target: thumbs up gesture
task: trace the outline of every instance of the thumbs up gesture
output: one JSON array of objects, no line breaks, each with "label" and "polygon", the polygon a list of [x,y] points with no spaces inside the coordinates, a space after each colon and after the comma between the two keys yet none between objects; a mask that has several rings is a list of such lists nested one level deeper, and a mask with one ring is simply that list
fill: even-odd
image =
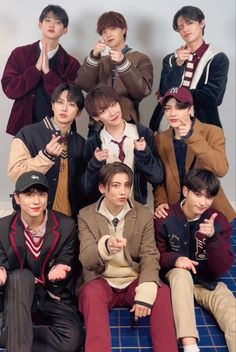
[{"label": "thumbs up gesture", "polygon": [[217,213],[213,213],[209,219],[205,219],[204,222],[199,225],[199,231],[207,237],[209,238],[213,236],[215,232],[214,223],[216,216],[217,218]]}]

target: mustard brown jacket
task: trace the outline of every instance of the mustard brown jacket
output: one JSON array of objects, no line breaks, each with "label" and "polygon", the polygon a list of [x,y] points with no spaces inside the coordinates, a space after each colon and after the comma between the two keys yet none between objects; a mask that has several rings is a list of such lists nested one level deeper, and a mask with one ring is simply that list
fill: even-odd
[{"label": "mustard brown jacket", "polygon": [[[203,168],[213,171],[218,177],[222,177],[228,172],[228,163],[225,148],[225,139],[223,130],[216,126],[200,122],[196,119],[193,126],[193,131],[191,136],[185,140],[187,147],[185,166],[185,174],[192,168]],[[161,203],[175,204],[181,197],[181,189],[178,170],[173,141],[173,129],[171,128],[166,131],[159,133],[155,136],[157,151],[163,163],[165,171],[164,182],[155,189],[154,196],[154,203],[156,208]],[[236,215],[221,186],[219,193],[214,199],[212,206],[223,213],[228,219],[230,222]]]}]

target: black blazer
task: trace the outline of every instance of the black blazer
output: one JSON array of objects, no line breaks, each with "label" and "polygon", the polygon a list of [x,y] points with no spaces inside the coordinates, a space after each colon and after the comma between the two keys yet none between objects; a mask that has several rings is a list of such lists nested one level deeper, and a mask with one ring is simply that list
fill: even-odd
[{"label": "black blazer", "polygon": [[[74,295],[74,270],[79,267],[78,259],[76,264],[76,242],[77,238],[75,230],[75,222],[69,217],[63,214],[54,211],[48,210],[48,219],[46,227],[46,231],[40,255],[38,259],[39,263],[40,271],[38,278],[42,281],[41,287],[44,289],[40,292],[49,291],[55,295],[60,296],[61,299],[71,300]],[[16,212],[0,219],[0,227],[1,231],[0,242],[0,266],[4,266],[8,274],[14,270],[20,270],[24,268],[29,268],[29,263],[26,263],[26,258],[27,248],[25,242],[24,232],[20,212]],[[72,267],[72,271],[68,273],[66,279],[53,283],[48,280],[48,273],[52,267],[58,263],[68,265]]]}]

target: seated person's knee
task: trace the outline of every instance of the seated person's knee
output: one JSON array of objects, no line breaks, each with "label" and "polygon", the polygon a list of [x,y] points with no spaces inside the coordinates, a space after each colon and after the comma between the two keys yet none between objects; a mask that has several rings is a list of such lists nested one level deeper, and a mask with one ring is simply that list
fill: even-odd
[{"label": "seated person's knee", "polygon": [[30,271],[27,269],[23,269],[21,270],[15,270],[9,274],[9,285],[13,287],[14,287],[15,290],[19,289],[24,288],[24,291],[28,286],[29,288],[35,285],[35,278],[31,271]]}]

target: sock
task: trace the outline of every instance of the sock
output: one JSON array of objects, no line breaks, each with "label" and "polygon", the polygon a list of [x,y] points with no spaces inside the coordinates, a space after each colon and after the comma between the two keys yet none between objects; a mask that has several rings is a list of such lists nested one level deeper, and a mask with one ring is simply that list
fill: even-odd
[{"label": "sock", "polygon": [[183,346],[184,349],[182,350],[185,352],[200,352],[200,349],[199,349],[197,344],[193,344],[195,345],[191,345]]}]

